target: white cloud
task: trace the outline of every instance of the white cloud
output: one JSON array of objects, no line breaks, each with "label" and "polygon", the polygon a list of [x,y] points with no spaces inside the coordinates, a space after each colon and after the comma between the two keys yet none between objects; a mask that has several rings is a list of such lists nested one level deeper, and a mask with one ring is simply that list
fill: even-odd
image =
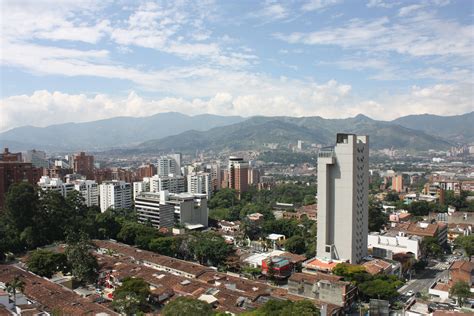
[{"label": "white cloud", "polygon": [[457,56],[457,62],[471,65],[474,54],[474,25],[463,25],[453,21],[439,19],[429,13],[421,12],[416,15],[393,21],[386,17],[370,20],[353,19],[341,27],[329,27],[318,31],[305,33],[301,32],[296,32],[288,34],[275,34],[276,37],[289,43],[300,43],[310,45],[336,45],[343,48],[361,50],[369,52],[392,52],[416,57],[431,56]]},{"label": "white cloud", "polygon": [[393,0],[388,1],[380,0],[369,0],[366,5],[367,7],[372,8],[376,7],[381,8],[391,8],[398,5],[399,3]]},{"label": "white cloud", "polygon": [[324,9],[328,7],[336,5],[342,2],[342,0],[310,0],[303,4],[302,9],[304,11],[315,11]]}]

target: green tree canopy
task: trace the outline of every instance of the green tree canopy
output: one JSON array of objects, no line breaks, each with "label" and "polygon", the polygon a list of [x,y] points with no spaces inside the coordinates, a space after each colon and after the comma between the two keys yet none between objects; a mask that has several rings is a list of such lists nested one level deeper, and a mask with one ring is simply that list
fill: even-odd
[{"label": "green tree canopy", "polygon": [[82,234],[80,237],[74,236],[77,238],[69,237],[68,244],[66,248],[65,254],[68,262],[71,269],[72,274],[75,279],[82,283],[94,283],[97,279],[98,267],[98,263],[96,259],[90,252],[92,246],[86,235]]},{"label": "green tree canopy", "polygon": [[68,271],[68,267],[67,258],[65,254],[61,253],[57,253],[43,249],[39,249],[32,252],[28,257],[26,264],[29,270],[34,273],[41,276],[49,278],[55,273],[59,271],[63,271],[64,272]]},{"label": "green tree canopy", "polygon": [[474,235],[471,235],[467,236],[460,236],[455,239],[454,244],[458,247],[463,249],[468,257],[470,257],[474,255]]},{"label": "green tree canopy", "polygon": [[148,283],[141,278],[136,278],[128,277],[122,280],[122,284],[114,291],[114,298],[113,305],[118,311],[127,315],[133,315],[139,312],[144,312],[148,311],[149,307],[147,304],[149,297],[151,293]]},{"label": "green tree canopy", "polygon": [[289,300],[270,300],[262,306],[257,309],[250,312],[245,313],[242,315],[249,316],[290,316],[294,315],[309,316],[316,316],[321,314],[319,310],[310,300],[305,300],[293,302]]},{"label": "green tree canopy", "polygon": [[212,306],[205,302],[195,299],[182,296],[170,302],[166,305],[162,311],[163,316],[180,316],[184,315],[205,316],[210,316],[214,315],[214,310],[213,312]]},{"label": "green tree canopy", "polygon": [[193,234],[191,239],[190,246],[191,251],[199,262],[202,264],[210,264],[216,266],[223,264],[228,255],[232,252],[232,247],[226,243],[224,238],[217,234],[213,232],[201,232],[203,233]]},{"label": "green tree canopy", "polygon": [[449,292],[450,296],[453,297],[457,298],[458,302],[458,304],[461,308],[463,306],[467,298],[474,297],[474,296],[470,291],[470,286],[467,282],[461,281],[457,281],[459,282],[454,283]]},{"label": "green tree canopy", "polygon": [[298,235],[296,235],[287,239],[285,243],[285,250],[286,250],[292,253],[298,254],[302,254],[306,252],[306,245],[305,241],[303,237]]}]

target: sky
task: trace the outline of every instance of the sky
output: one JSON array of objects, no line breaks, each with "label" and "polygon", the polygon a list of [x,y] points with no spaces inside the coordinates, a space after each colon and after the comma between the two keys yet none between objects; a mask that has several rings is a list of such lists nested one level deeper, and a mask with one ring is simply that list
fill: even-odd
[{"label": "sky", "polygon": [[375,119],[390,120],[404,115],[428,113],[440,115],[455,115],[474,111],[474,0],[308,0],[264,1],[242,0],[203,1],[11,0],[0,0],[1,7],[0,88],[0,132],[23,125],[43,126],[68,122],[82,122],[118,116],[144,116],[173,111],[194,115],[204,113],[247,116],[255,115],[320,116],[327,118],[341,118],[364,114]]}]

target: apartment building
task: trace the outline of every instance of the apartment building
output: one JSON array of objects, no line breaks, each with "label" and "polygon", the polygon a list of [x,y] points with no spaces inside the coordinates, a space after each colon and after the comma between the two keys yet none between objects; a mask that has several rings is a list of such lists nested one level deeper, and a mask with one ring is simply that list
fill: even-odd
[{"label": "apartment building", "polygon": [[101,212],[105,212],[109,207],[116,209],[121,208],[125,208],[129,209],[132,205],[132,193],[131,184],[121,181],[113,180],[104,182],[99,186],[100,204]]}]

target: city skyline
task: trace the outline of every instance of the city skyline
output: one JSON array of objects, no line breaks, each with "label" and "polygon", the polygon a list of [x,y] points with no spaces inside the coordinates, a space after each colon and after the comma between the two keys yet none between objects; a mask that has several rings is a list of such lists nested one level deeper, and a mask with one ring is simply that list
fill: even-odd
[{"label": "city skyline", "polygon": [[193,114],[209,113],[223,115],[262,115],[321,116],[331,118],[349,117],[361,113],[377,119],[390,119],[409,114],[431,113],[441,115],[454,115],[473,111],[472,90],[474,41],[472,20],[473,4],[465,1],[425,1],[409,2],[328,0],[314,1],[240,3],[222,2],[138,2],[44,1],[2,1],[1,112],[0,131],[24,125],[45,126],[58,123],[88,121],[118,116],[142,116],[171,111]]}]

